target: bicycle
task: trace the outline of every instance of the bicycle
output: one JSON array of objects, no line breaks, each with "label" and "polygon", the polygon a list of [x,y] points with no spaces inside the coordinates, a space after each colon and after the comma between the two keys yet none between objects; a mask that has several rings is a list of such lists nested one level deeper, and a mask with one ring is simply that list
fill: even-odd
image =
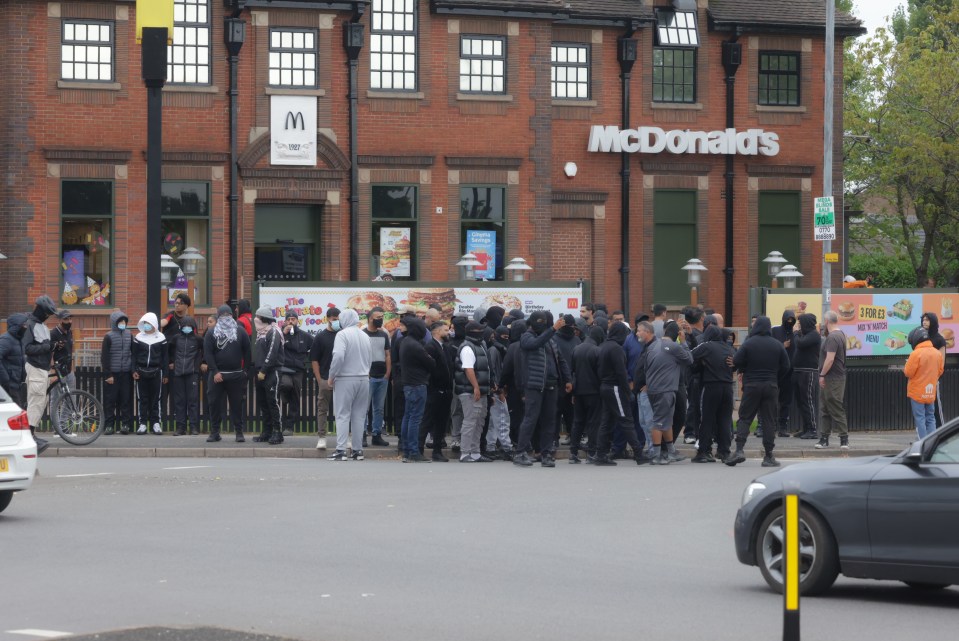
[{"label": "bicycle", "polygon": [[94,395],[82,390],[71,389],[66,380],[66,375],[57,364],[53,366],[58,379],[48,387],[48,395],[55,387],[60,393],[55,406],[50,408],[50,417],[54,429],[63,440],[73,445],[83,446],[94,442],[103,432],[105,428],[102,405]]}]

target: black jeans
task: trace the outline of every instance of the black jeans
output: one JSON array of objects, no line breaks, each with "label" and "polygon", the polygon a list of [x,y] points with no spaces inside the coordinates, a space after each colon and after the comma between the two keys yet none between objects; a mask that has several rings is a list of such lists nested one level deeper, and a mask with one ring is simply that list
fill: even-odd
[{"label": "black jeans", "polygon": [[778,429],[784,432],[788,432],[790,408],[793,400],[793,390],[794,386],[793,379],[794,375],[791,371],[781,382],[780,380],[778,399],[779,408],[778,415]]},{"label": "black jeans", "polygon": [[171,375],[169,379],[170,394],[172,399],[176,428],[177,432],[186,432],[188,426],[191,431],[198,431],[199,425],[199,394],[198,375],[194,373],[183,375]]},{"label": "black jeans", "polygon": [[687,388],[688,406],[686,413],[685,422],[684,436],[698,438],[701,422],[702,403],[701,405],[703,385],[700,377],[691,375]]},{"label": "black jeans", "polygon": [[681,383],[676,393],[676,401],[674,409],[672,432],[673,436],[673,442],[678,441],[680,433],[682,432],[686,422],[687,412],[687,393],[686,386]]},{"label": "black jeans", "polygon": [[567,393],[563,389],[559,394],[559,406],[558,411],[559,415],[554,438],[558,440],[560,432],[564,429],[567,435],[571,435],[574,419],[573,397],[572,393]]},{"label": "black jeans", "polygon": [[297,372],[287,374],[292,378],[293,384],[292,388],[282,393],[280,398],[283,402],[284,412],[282,424],[284,429],[294,430],[295,425],[299,422],[301,414],[300,406],[305,375],[305,371],[295,371]]},{"label": "black jeans", "polygon": [[520,429],[518,445],[516,451],[520,453],[529,453],[532,448],[532,439],[534,431],[538,428],[539,440],[538,450],[543,453],[553,453],[554,429],[558,404],[558,389],[554,386],[548,386],[542,391],[526,389],[525,394],[525,413]]},{"label": "black jeans", "polygon": [[152,374],[140,373],[135,385],[138,408],[139,424],[149,426],[161,423],[161,403],[162,381],[162,372],[157,371]]},{"label": "black jeans", "polygon": [[508,410],[510,417],[510,434],[511,442],[515,444],[519,442],[520,429],[525,417],[525,402],[523,399],[523,390],[511,386],[507,391],[507,400]]},{"label": "black jeans", "polygon": [[737,448],[742,448],[745,444],[749,434],[749,429],[754,418],[759,415],[764,425],[763,434],[763,445],[766,453],[771,454],[775,445],[775,431],[772,426],[776,425],[778,410],[778,399],[779,393],[778,386],[771,382],[745,383],[739,410],[739,419],[737,425],[736,440]]},{"label": "black jeans", "polygon": [[643,450],[633,425],[632,410],[633,401],[629,390],[602,383],[600,392],[601,412],[601,417],[598,428],[596,447],[597,455],[603,456],[608,455],[613,427],[617,426],[635,455],[640,454]]},{"label": "black jeans", "polygon": [[452,390],[438,390],[428,387],[425,411],[418,435],[419,453],[425,453],[425,445],[427,434],[431,434],[433,441],[433,455],[442,454],[442,442],[445,436],[451,413]]},{"label": "black jeans", "polygon": [[103,401],[105,420],[106,428],[129,429],[133,426],[133,410],[132,393],[133,381],[131,372],[113,373],[114,384],[104,382],[103,393]]},{"label": "black jeans", "polygon": [[699,441],[698,453],[710,453],[713,440],[717,443],[717,453],[722,456],[729,453],[731,445],[732,433],[733,391],[730,383],[706,383],[702,385],[700,430],[698,435]]},{"label": "black jeans", "polygon": [[281,424],[279,382],[280,373],[278,369],[270,371],[264,371],[265,377],[262,381],[257,376],[257,396],[260,416],[262,422],[261,437],[270,437],[275,430],[281,433]]},{"label": "black jeans", "polygon": [[819,390],[818,383],[818,370],[794,370],[792,378],[794,393],[803,423],[803,432],[817,433],[817,414],[815,403]]},{"label": "black jeans", "polygon": [[208,401],[211,417],[211,424],[210,431],[211,435],[219,434],[222,421],[225,413],[224,403],[229,399],[229,414],[234,430],[238,434],[242,434],[245,427],[247,377],[245,372],[238,372],[224,376],[223,383],[216,383],[212,374],[208,377]]},{"label": "black jeans", "polygon": [[597,439],[598,427],[602,409],[600,396],[596,394],[574,396],[574,420],[572,429],[570,450],[572,454],[577,454],[582,436],[585,432],[588,438],[587,451],[594,454],[597,447]]}]

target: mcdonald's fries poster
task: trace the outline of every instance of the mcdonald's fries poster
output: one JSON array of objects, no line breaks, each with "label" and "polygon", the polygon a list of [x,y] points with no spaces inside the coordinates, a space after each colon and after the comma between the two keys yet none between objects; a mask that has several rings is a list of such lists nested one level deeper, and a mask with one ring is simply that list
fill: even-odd
[{"label": "mcdonald's fries poster", "polygon": [[[959,293],[936,290],[903,291],[891,292],[880,290],[842,290],[831,295],[830,307],[839,317],[839,324],[847,339],[847,355],[851,357],[868,356],[907,356],[911,351],[907,338],[910,331],[921,324],[922,314],[929,312],[934,313],[939,320],[941,333],[947,344],[947,353],[959,354],[954,336],[959,329],[959,320],[953,310],[959,311]],[[775,326],[780,323],[784,311],[791,310],[798,314],[813,313],[821,323],[822,307],[822,295],[786,290],[768,292],[766,299],[766,312]]]},{"label": "mcdonald's fries poster", "polygon": [[271,96],[271,165],[282,165],[315,166],[317,155],[317,98],[310,96]]}]

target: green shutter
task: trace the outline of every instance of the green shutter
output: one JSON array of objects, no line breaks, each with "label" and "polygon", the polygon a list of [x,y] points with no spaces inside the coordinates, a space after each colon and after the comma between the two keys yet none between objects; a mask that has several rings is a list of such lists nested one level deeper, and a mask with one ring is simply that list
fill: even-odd
[{"label": "green shutter", "polygon": [[[767,264],[762,262],[771,250],[780,251],[788,262],[800,269],[800,236],[802,221],[801,198],[799,192],[787,192],[765,191],[759,194],[759,243],[758,250],[759,270],[759,286],[769,287],[771,283]],[[810,211],[808,223],[812,225],[812,215]]]},{"label": "green shutter", "polygon": [[653,302],[674,305],[688,304],[690,297],[689,287],[686,283],[686,273],[681,269],[690,258],[697,257],[696,208],[696,199],[697,195],[695,191],[673,191],[657,190],[654,195],[654,245]]},{"label": "green shutter", "polygon": [[309,244],[319,241],[319,230],[320,208],[313,206],[257,205],[255,213],[255,238],[257,243],[274,244],[278,240]]}]

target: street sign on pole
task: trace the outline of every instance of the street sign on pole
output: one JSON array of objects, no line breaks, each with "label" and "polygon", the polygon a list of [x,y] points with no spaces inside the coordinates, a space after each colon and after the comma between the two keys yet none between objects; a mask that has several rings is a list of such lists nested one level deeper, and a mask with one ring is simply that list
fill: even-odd
[{"label": "street sign on pole", "polygon": [[[824,81],[823,140],[824,144],[823,163],[823,197],[833,197],[833,167],[834,127],[835,114],[834,110],[835,52],[835,0],[825,0],[826,22]],[[832,234],[823,238],[822,286],[823,294],[822,319],[830,308],[832,265],[825,261],[825,255],[832,252],[832,241],[835,237],[835,222],[833,219]]]},{"label": "street sign on pole", "polygon": [[815,198],[814,227],[814,237],[815,241],[836,240],[834,197]]}]

